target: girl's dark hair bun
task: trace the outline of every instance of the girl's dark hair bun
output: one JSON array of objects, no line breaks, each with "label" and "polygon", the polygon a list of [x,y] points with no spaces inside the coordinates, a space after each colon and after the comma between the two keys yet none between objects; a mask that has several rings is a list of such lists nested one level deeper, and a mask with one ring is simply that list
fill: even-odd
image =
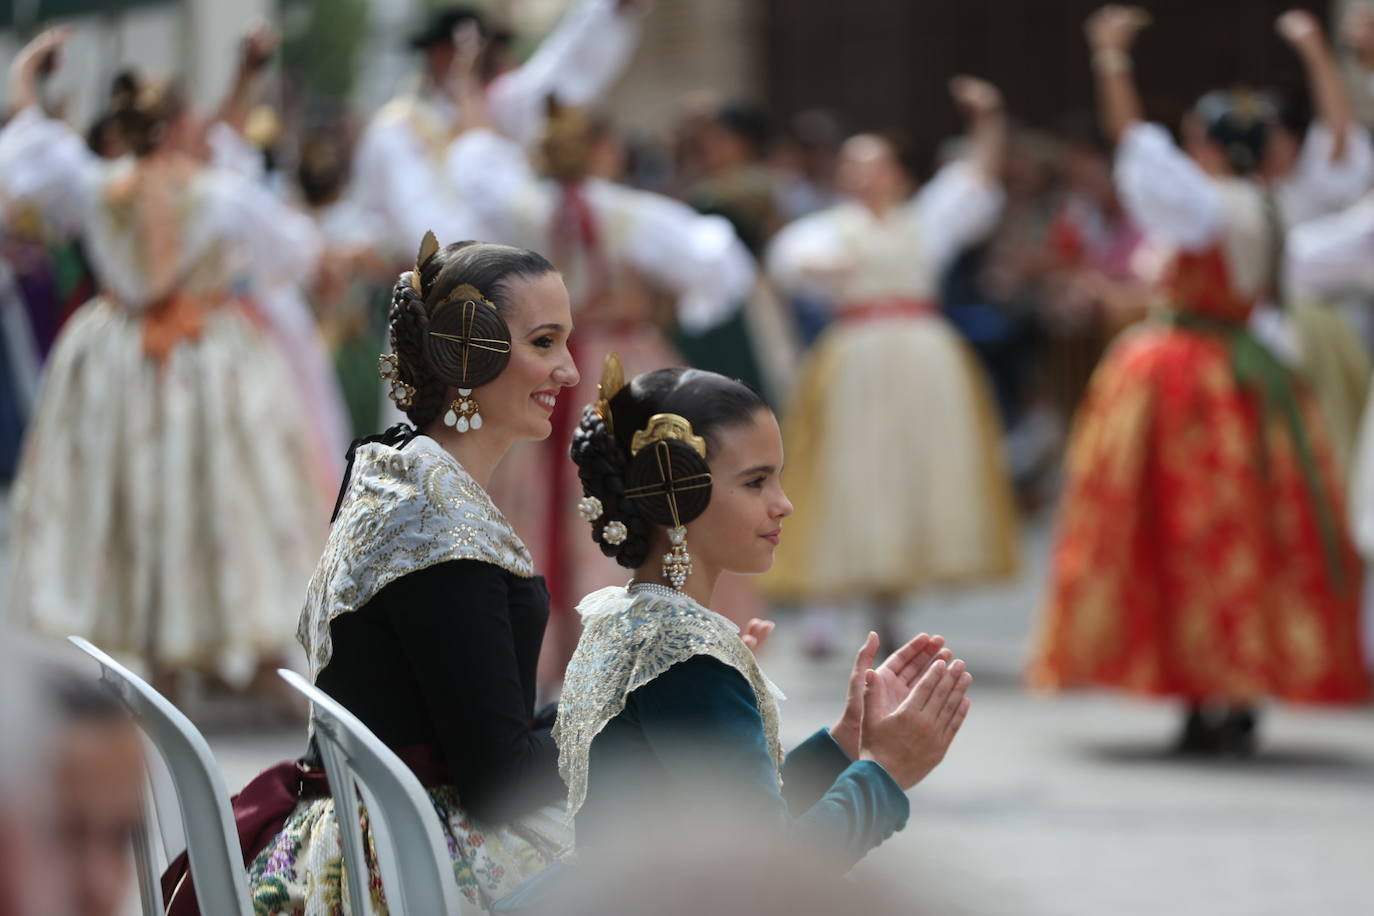
[{"label": "girl's dark hair bun", "polygon": [[709,464],[690,446],[678,440],[667,440],[645,447],[629,461],[626,473],[626,491],[639,513],[653,523],[664,526],[684,525],[700,516],[710,503],[711,491]]}]

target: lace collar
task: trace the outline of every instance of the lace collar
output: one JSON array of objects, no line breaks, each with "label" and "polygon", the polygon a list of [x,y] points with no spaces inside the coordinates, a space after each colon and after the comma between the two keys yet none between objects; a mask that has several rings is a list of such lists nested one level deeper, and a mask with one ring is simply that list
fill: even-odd
[{"label": "lace collar", "polygon": [[467,559],[490,563],[521,577],[532,577],[534,568],[528,550],[485,491],[449,453],[428,437],[417,436],[400,448],[377,442],[360,445],[355,451],[351,478],[310,585],[298,629],[298,639],[307,653],[312,681],[328,663],[332,654],[330,623],[337,617],[365,606],[383,587],[409,573],[447,561]]},{"label": "lace collar", "polygon": [[592,741],[612,718],[621,712],[630,693],[656,679],[673,666],[698,655],[709,656],[738,671],[753,688],[769,746],[779,767],[783,759],[778,734],[778,700],[785,698],[761,670],[751,650],[743,642],[734,623],[683,594],[664,587],[636,584],[626,587],[608,587],[587,595],[577,609],[585,625],[577,648],[568,668],[553,734],[559,750],[559,771],[569,790],[567,816],[570,822],[585,800],[589,754]]}]

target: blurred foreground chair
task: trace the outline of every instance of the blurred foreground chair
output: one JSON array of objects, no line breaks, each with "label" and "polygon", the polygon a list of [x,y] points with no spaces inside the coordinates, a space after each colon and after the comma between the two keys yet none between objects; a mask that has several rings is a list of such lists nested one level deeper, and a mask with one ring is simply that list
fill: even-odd
[{"label": "blurred foreground chair", "polygon": [[[202,916],[252,916],[253,908],[248,895],[247,880],[228,793],[208,743],[187,717],[153,688],[87,640],[72,635],[68,640],[100,664],[102,681],[119,697],[156,749],[171,778],[182,833],[184,837]],[[134,841],[143,916],[162,916],[164,909],[159,880],[159,856],[151,830],[152,823],[168,822],[173,800],[154,790],[154,817],[138,831]],[[167,847],[168,837],[176,832],[163,829],[163,859],[177,851]]]},{"label": "blurred foreground chair", "polygon": [[430,797],[412,771],[354,715],[295,671],[279,669],[279,676],[311,701],[315,739],[324,763],[339,825],[352,914],[358,915],[375,913],[366,891],[369,884],[363,837],[357,811],[359,796],[366,809],[388,911],[403,914],[460,914],[478,911],[465,906],[455,878],[452,860]]}]

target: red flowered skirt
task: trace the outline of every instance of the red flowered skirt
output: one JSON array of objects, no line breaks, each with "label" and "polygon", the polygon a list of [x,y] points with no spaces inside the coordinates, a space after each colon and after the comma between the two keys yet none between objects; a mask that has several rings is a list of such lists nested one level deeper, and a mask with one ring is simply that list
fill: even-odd
[{"label": "red flowered skirt", "polygon": [[[1032,684],[1052,688],[1103,684],[1139,693],[1203,700],[1251,701],[1267,696],[1306,702],[1358,702],[1370,689],[1359,646],[1360,566],[1347,533],[1342,490],[1322,424],[1304,391],[1297,396],[1324,496],[1315,493],[1303,473],[1291,424],[1236,379],[1227,342],[1217,335],[1152,322],[1129,332],[1115,344],[1095,374],[1072,435],[1048,597],[1031,670]],[[1319,516],[1318,498],[1330,507],[1325,531]]]}]

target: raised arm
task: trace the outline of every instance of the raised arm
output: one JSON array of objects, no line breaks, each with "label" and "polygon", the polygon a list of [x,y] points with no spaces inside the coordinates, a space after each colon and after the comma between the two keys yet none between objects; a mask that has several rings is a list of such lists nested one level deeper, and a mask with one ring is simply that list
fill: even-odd
[{"label": "raised arm", "polygon": [[1303,63],[1310,92],[1315,102],[1317,119],[1331,132],[1332,141],[1329,152],[1330,162],[1340,162],[1345,157],[1349,132],[1355,121],[1353,105],[1337,64],[1317,18],[1309,11],[1302,9],[1292,9],[1280,16],[1276,23],[1277,31],[1294,49]]},{"label": "raised arm", "polygon": [[526,63],[494,80],[487,91],[492,121],[505,134],[525,145],[536,141],[542,128],[547,97],[552,96],[565,105],[582,108],[596,103],[623,72],[638,44],[643,8],[648,5],[642,0],[583,0],[564,17]]},{"label": "raised arm", "polygon": [[1118,143],[1129,126],[1144,119],[1144,110],[1134,77],[1131,50],[1137,35],[1149,22],[1149,16],[1140,7],[1108,4],[1097,11],[1086,21],[1085,30],[1091,52],[1102,128],[1110,143]]},{"label": "raised arm", "polygon": [[0,198],[9,206],[28,206],[42,214],[48,229],[66,237],[75,234],[82,224],[99,171],[99,162],[76,131],[59,119],[49,117],[41,110],[38,84],[41,76],[55,69],[62,46],[70,34],[70,29],[52,29],[42,33],[20,51],[10,66],[9,87],[15,114],[0,131]]},{"label": "raised arm", "polygon": [[973,150],[970,160],[982,177],[995,181],[999,180],[1005,165],[1007,146],[1007,125],[1002,94],[992,83],[972,76],[960,75],[950,80],[950,93],[966,118]]},{"label": "raised arm", "polygon": [[278,46],[278,35],[265,24],[257,24],[241,40],[238,66],[230,86],[211,123],[220,122],[242,135],[248,117],[259,95],[266,68]]}]

